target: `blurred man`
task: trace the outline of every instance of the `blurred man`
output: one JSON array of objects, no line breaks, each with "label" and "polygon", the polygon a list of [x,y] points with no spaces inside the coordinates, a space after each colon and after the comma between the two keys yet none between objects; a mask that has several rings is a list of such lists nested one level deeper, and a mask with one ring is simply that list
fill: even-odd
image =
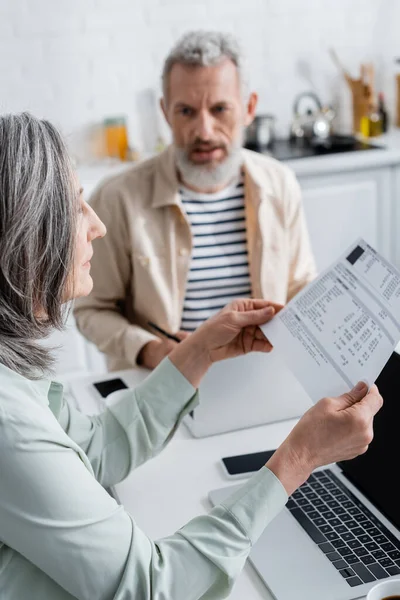
[{"label": "blurred man", "polygon": [[249,92],[240,47],[231,36],[213,32],[191,32],[183,37],[171,51],[164,64],[162,110],[172,131],[173,143],[166,151],[106,181],[95,191],[90,203],[107,227],[107,237],[95,241],[96,249],[92,262],[93,290],[90,296],[76,301],[75,314],[80,331],[106,353],[110,370],[129,368],[137,363],[153,369],[171,350],[177,342],[157,333],[149,323],[153,323],[182,339],[228,302],[237,297],[262,297],[283,305],[315,277],[315,266],[303,213],[300,188],[292,171],[274,159],[243,149],[244,132],[255,116],[258,95]]}]

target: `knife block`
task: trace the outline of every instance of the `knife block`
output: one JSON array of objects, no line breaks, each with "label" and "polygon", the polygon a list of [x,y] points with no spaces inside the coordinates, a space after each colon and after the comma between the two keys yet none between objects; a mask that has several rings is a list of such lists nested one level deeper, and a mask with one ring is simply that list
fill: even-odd
[{"label": "knife block", "polygon": [[353,133],[356,134],[361,132],[361,121],[362,117],[368,114],[371,108],[372,96],[371,88],[360,80],[354,80],[348,81],[351,92],[352,98],[353,122]]}]

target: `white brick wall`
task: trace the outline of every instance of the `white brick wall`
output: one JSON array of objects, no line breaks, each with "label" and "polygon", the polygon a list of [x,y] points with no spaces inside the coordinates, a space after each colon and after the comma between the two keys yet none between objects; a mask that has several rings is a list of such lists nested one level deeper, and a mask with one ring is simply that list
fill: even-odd
[{"label": "white brick wall", "polygon": [[249,58],[252,86],[260,95],[260,110],[276,114],[279,133],[286,134],[289,125],[294,95],[313,86],[325,102],[339,101],[341,108],[341,121],[343,129],[350,124],[350,100],[346,86],[329,57],[328,48],[333,45],[344,63],[355,75],[362,60],[374,59],[377,69],[377,83],[386,94],[391,109],[394,104],[394,56],[400,56],[400,2],[394,0],[231,0],[0,0],[0,112],[29,110],[54,122],[73,140],[73,136],[107,116],[122,113],[128,116],[131,142],[142,149],[153,150],[158,118],[164,133],[166,128],[155,108],[159,90],[159,77],[163,58],[178,36],[193,28],[221,29],[235,33],[241,40]]}]

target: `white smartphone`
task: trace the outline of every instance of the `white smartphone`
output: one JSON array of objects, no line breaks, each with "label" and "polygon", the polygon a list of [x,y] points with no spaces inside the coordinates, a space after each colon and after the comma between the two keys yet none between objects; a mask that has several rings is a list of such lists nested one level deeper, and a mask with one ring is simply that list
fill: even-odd
[{"label": "white smartphone", "polygon": [[233,479],[248,478],[255,472],[259,470],[269,459],[275,451],[275,449],[264,451],[238,455],[225,457],[220,460],[225,474],[228,478]]}]

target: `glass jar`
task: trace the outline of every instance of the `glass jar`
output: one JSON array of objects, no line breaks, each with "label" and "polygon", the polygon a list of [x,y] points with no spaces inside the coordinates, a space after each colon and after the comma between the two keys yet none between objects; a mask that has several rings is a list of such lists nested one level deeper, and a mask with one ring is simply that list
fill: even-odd
[{"label": "glass jar", "polygon": [[126,120],[122,115],[117,117],[111,117],[104,120],[106,154],[109,157],[125,161],[128,157],[128,151],[129,147]]}]

